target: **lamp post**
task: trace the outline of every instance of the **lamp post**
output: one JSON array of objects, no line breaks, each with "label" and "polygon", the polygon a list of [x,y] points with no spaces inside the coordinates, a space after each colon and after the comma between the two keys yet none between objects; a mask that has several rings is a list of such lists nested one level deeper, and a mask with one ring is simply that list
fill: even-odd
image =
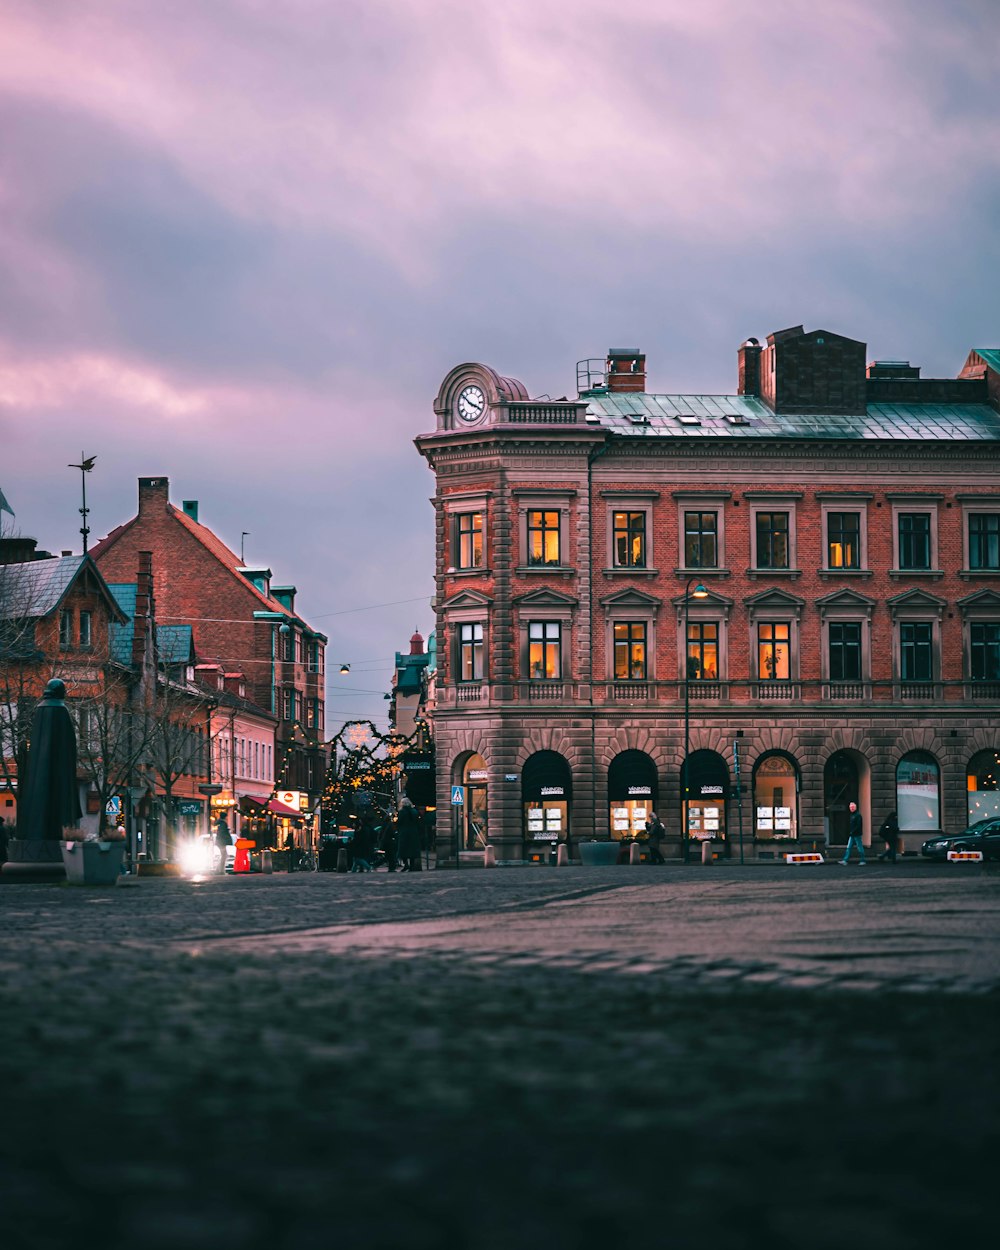
[{"label": "lamp post", "polygon": [[703,584],[699,583],[692,592],[691,585],[697,579],[691,576],[686,583],[684,597],[683,660],[684,684],[684,746],[683,767],[682,806],[684,826],[684,859],[686,863],[689,856],[689,804],[690,788],[689,769],[690,735],[689,682],[690,678],[688,644],[689,609],[691,597],[700,599],[707,598],[709,593]]}]

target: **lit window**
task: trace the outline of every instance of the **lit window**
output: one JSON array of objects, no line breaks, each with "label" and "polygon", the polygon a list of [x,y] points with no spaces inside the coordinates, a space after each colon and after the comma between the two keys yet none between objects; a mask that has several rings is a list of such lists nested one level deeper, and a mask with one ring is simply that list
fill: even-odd
[{"label": "lit window", "polygon": [[765,622],[758,625],[758,664],[760,677],[767,680],[782,681],[790,681],[790,644],[791,628],[788,622]]},{"label": "lit window", "polygon": [[689,622],[687,629],[687,676],[689,681],[718,681],[719,665],[719,628],[717,622]]},{"label": "lit window", "polygon": [[561,622],[530,622],[528,628],[529,650],[529,677],[533,680],[558,680],[561,676]]},{"label": "lit window", "polygon": [[528,564],[533,566],[546,565],[560,565],[560,557],[559,512],[546,510],[528,510],[527,518]]},{"label": "lit window", "polygon": [[828,512],[827,517],[827,568],[832,569],[861,569],[860,522],[860,514],[856,512]]},{"label": "lit window", "polygon": [[645,680],[647,673],[647,643],[646,624],[642,622],[622,622],[614,624],[614,672],[616,681]]},{"label": "lit window", "polygon": [[646,513],[642,511],[615,511],[613,515],[613,540],[614,562],[616,567],[644,568],[646,564]]},{"label": "lit window", "polygon": [[459,625],[459,680],[463,682],[481,681],[483,676],[483,626],[480,622]]},{"label": "lit window", "polygon": [[458,557],[456,567],[460,569],[474,569],[483,567],[483,514],[479,512],[459,514],[456,518],[457,553]]}]

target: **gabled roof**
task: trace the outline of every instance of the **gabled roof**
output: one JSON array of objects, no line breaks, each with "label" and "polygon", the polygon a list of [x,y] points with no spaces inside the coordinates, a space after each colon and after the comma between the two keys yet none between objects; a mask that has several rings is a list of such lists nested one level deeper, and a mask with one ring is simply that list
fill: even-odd
[{"label": "gabled roof", "polygon": [[1000,373],[1000,349],[996,348],[974,348],[973,351],[993,370]]},{"label": "gabled roof", "polygon": [[114,615],[122,615],[120,607],[90,556],[80,555],[38,560],[25,563],[0,565],[0,619],[40,619],[57,610],[74,585],[83,577],[92,577],[99,593],[106,599]]}]

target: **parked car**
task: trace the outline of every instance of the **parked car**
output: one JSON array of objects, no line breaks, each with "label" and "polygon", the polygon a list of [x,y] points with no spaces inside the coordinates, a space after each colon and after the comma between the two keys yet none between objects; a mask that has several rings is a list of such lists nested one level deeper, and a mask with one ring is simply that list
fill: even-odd
[{"label": "parked car", "polygon": [[1000,816],[978,821],[957,835],[937,835],[923,842],[921,850],[923,856],[933,859],[943,860],[947,858],[948,852],[961,850],[982,851],[985,859],[1000,859]]}]

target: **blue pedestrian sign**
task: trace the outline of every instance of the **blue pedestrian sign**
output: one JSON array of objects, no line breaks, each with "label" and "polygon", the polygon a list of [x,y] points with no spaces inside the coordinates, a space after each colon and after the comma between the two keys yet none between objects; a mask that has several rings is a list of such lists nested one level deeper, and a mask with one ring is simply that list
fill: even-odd
[{"label": "blue pedestrian sign", "polygon": [[460,785],[455,785],[451,787],[451,801],[452,805],[464,805],[464,787]]},{"label": "blue pedestrian sign", "polygon": [[106,802],[106,815],[117,817],[121,815],[122,809],[122,803],[121,796],[117,795],[111,795]]}]

